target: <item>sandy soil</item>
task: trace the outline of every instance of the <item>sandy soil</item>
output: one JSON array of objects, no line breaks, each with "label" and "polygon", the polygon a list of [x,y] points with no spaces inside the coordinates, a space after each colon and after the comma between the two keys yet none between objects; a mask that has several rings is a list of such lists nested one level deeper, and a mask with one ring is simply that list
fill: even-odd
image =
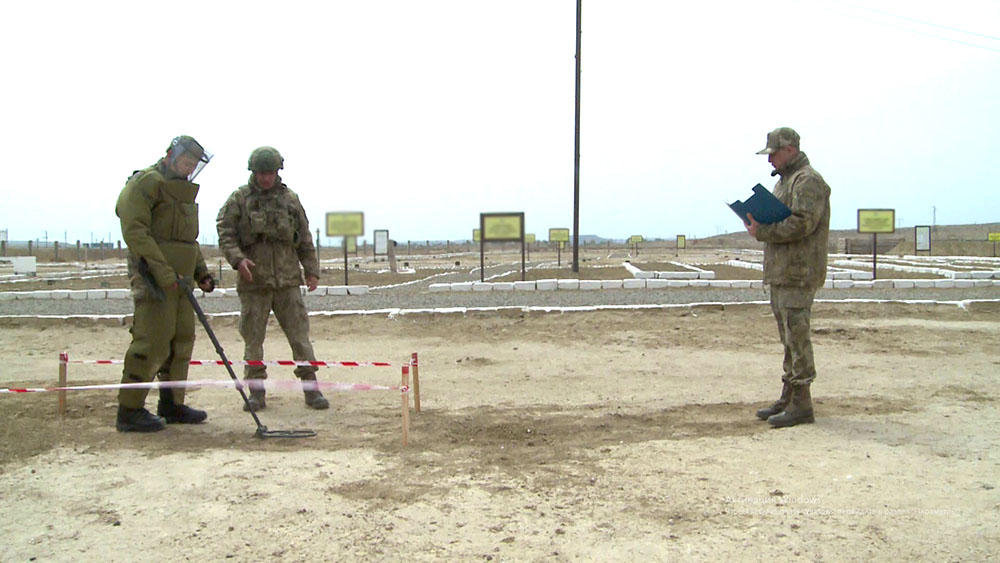
[{"label": "sandy soil", "polygon": [[[72,391],[66,420],[57,418],[55,393],[0,395],[0,532],[3,561],[154,560],[166,556],[205,560],[729,560],[786,558],[809,560],[994,560],[1000,551],[1000,414],[998,404],[1000,305],[982,304],[969,307],[823,302],[814,311],[815,346],[820,375],[815,387],[816,424],[772,431],[752,411],[777,397],[780,348],[769,310],[761,305],[578,313],[425,314],[396,317],[316,317],[312,335],[320,359],[405,361],[413,351],[420,353],[422,413],[413,413],[409,447],[400,444],[400,396],[386,391],[330,393],[332,410],[307,411],[297,390],[274,389],[260,418],[271,429],[312,428],[318,436],[299,440],[260,440],[234,389],[205,388],[191,391],[188,403],[209,410],[209,422],[144,436],[114,431],[115,395],[107,391]],[[58,351],[66,349],[74,359],[120,358],[129,338],[126,327],[87,321],[18,321],[4,321],[0,346],[2,387],[54,384]],[[329,368],[319,373],[327,381],[398,384],[399,368]],[[115,382],[120,367],[72,364],[70,383]],[[240,357],[241,345],[231,317],[212,322],[230,357]],[[266,356],[287,360],[288,348],[273,326]],[[193,367],[191,379],[228,379],[223,368]],[[199,329],[195,358],[214,358],[208,339]],[[288,368],[272,371],[272,380],[291,380]]]}]

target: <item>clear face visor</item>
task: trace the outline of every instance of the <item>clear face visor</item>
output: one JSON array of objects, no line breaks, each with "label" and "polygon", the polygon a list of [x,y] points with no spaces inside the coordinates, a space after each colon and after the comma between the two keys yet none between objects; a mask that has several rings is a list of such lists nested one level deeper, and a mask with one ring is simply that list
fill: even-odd
[{"label": "clear face visor", "polygon": [[173,172],[182,177],[186,177],[189,182],[193,182],[200,172],[208,163],[211,159],[213,155],[196,144],[190,144],[181,142],[172,146],[168,161],[168,165]]}]

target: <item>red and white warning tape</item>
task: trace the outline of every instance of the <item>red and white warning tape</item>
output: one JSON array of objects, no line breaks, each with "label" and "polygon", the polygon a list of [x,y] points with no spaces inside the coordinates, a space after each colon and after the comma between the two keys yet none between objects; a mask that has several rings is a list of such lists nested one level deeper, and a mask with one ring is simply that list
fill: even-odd
[{"label": "red and white warning tape", "polygon": [[[145,388],[149,389],[170,388],[229,387],[235,387],[237,382],[221,380],[201,380],[199,381],[157,381],[145,383],[122,383],[69,386],[22,388],[0,388],[0,394],[12,394],[65,391]],[[391,386],[368,384],[356,384],[332,382],[310,382],[309,388],[336,391],[373,391],[377,390],[409,392],[409,386]],[[297,381],[272,381],[264,384],[264,388],[299,388],[302,384]],[[241,387],[248,387],[248,380],[240,382]]]},{"label": "red and white warning tape", "polygon": [[[330,361],[296,361],[292,360],[260,361],[230,360],[229,365],[264,366],[301,366],[324,367],[391,367],[395,364],[388,362]],[[117,364],[123,364],[124,360],[76,360],[62,361],[66,363],[110,365]],[[224,365],[223,360],[191,360],[188,365]]]}]

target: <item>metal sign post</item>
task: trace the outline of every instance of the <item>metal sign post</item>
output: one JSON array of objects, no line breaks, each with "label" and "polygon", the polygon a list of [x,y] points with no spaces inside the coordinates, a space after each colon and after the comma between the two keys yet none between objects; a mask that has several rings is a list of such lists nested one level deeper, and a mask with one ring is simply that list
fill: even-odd
[{"label": "metal sign post", "polygon": [[364,212],[328,212],[326,215],[326,233],[328,237],[340,236],[343,237],[344,260],[344,284],[348,286],[348,237],[364,236]]},{"label": "metal sign post", "polygon": [[877,234],[881,233],[886,234],[892,234],[895,230],[895,214],[894,209],[858,209],[858,233],[871,233],[873,237],[873,280],[877,279]]},{"label": "metal sign post", "polygon": [[997,242],[1000,241],[1000,233],[988,233],[988,240],[993,242],[994,250],[994,257],[997,257]]},{"label": "metal sign post", "polygon": [[524,212],[505,212],[503,213],[480,213],[480,245],[481,267],[481,281],[485,281],[485,267],[484,254],[486,241],[495,242],[521,242],[521,281],[525,281],[526,262]]},{"label": "metal sign post", "polygon": [[570,229],[566,228],[550,228],[548,239],[551,242],[557,242],[557,267],[561,267],[561,250],[566,242],[570,241]]}]

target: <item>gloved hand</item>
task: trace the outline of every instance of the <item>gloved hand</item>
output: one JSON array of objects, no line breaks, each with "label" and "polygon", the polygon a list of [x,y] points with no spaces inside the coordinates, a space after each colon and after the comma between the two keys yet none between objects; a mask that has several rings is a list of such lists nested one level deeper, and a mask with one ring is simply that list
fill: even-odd
[{"label": "gloved hand", "polygon": [[216,284],[213,276],[209,273],[204,276],[200,279],[198,284],[200,289],[205,293],[210,293],[214,291]]}]

